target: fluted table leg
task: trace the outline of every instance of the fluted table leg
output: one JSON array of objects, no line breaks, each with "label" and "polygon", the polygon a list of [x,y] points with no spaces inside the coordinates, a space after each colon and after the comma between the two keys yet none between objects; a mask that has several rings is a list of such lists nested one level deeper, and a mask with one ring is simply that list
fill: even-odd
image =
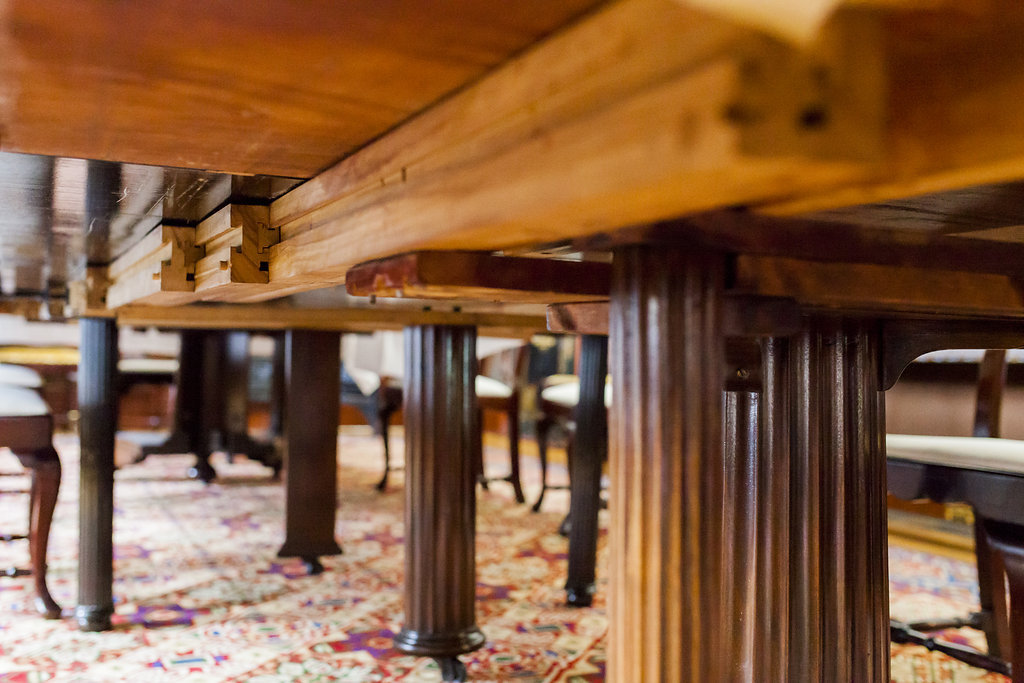
[{"label": "fluted table leg", "polygon": [[476,371],[475,328],[456,326],[418,326],[406,328],[404,405],[406,456],[405,560],[405,625],[394,641],[396,649],[409,654],[432,657],[440,663],[444,680],[465,680],[465,670],[457,656],[479,648],[485,639],[475,622],[475,490],[476,474],[473,458],[477,415],[474,385]]},{"label": "fluted table leg", "polygon": [[725,261],[714,253],[659,247],[628,247],[616,252],[611,305],[611,366],[615,395],[611,416],[612,531],[609,678],[615,681],[887,681],[888,677],[884,432],[877,332],[870,322],[810,316],[793,340],[769,339],[764,344],[763,395],[730,394],[722,411],[723,344],[718,320]]},{"label": "fluted table leg", "polygon": [[879,391],[879,344],[875,328],[870,322],[817,315],[805,317],[802,331],[791,339],[767,339],[763,344],[763,373],[761,464],[774,474],[762,480],[765,493],[759,505],[759,572],[763,573],[755,660],[763,680],[840,681],[889,681],[889,670],[883,393]]},{"label": "fluted table leg", "polygon": [[724,281],[724,259],[720,254],[660,247],[627,247],[615,252],[610,317],[610,364],[614,395],[610,418],[610,623],[608,679],[622,683],[657,681],[726,681],[733,661],[735,624],[722,599],[728,590],[730,569],[722,565],[726,546],[733,543],[732,530],[724,527],[725,513],[722,412],[724,345],[720,329],[720,296]]}]

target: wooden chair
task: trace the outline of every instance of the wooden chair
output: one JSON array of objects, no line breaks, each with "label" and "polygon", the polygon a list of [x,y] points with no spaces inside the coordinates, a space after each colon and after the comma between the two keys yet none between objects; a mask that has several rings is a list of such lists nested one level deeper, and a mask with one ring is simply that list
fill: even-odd
[{"label": "wooden chair", "polygon": [[[482,373],[477,375],[475,386],[478,405],[481,415],[479,419],[480,433],[476,443],[478,450],[477,461],[480,474],[479,481],[483,488],[487,489],[490,482],[503,481],[512,484],[515,499],[517,503],[525,503],[520,476],[519,429],[519,416],[521,401],[521,390],[529,354],[529,344],[524,344],[511,351],[512,363],[501,380],[486,374],[488,361],[493,362],[498,359],[482,359]],[[484,469],[482,453],[483,420],[482,415],[486,411],[502,412],[506,417],[508,429],[510,468],[507,474],[495,477],[488,477]]]},{"label": "wooden chair", "polygon": [[389,437],[389,429],[392,416],[402,406],[402,393],[401,384],[393,378],[382,376],[365,369],[343,367],[341,382],[341,403],[357,408],[374,431],[382,440],[384,456],[384,470],[381,478],[376,487],[378,491],[386,490],[390,473],[401,468],[391,465]]},{"label": "wooden chair", "polygon": [[[1009,675],[1012,668],[1014,683],[1024,683],[1024,441],[1000,438],[999,420],[1006,373],[1005,351],[987,351],[980,366],[973,437],[886,435],[889,491],[896,497],[907,500],[926,498],[940,503],[957,502],[969,504],[975,512],[975,546],[979,583],[980,611],[962,618],[916,622],[908,624],[891,623],[891,635],[894,642],[913,642],[947,654],[972,665]],[[934,639],[926,632],[963,626],[975,627],[985,632],[988,654],[961,645]],[[1009,586],[1009,606],[1005,588]]]},{"label": "wooden chair", "polygon": [[38,375],[28,369],[9,365],[0,365],[0,446],[9,448],[31,475],[31,486],[29,492],[29,528],[27,534],[3,534],[2,540],[28,539],[30,569],[8,569],[2,573],[12,577],[32,575],[36,592],[36,610],[46,618],[60,618],[61,610],[50,594],[46,582],[46,555],[50,529],[58,494],[61,475],[61,463],[52,443],[53,421],[48,407],[35,390],[40,384]]},{"label": "wooden chair", "polygon": [[[566,484],[554,485],[548,483],[548,448],[551,430],[556,427],[562,430],[566,436],[567,452],[573,449],[575,429],[574,415],[580,394],[579,381],[575,375],[553,375],[546,378],[541,386],[538,403],[540,414],[536,427],[536,435],[541,471],[541,491],[532,508],[535,512],[541,509],[547,490],[563,490],[568,488]],[[611,385],[607,384],[605,390],[605,407],[609,408],[611,401]]]},{"label": "wooden chair", "polygon": [[[506,382],[484,374],[477,374],[475,388],[481,417],[477,421],[481,428],[476,444],[476,458],[480,484],[485,490],[492,481],[505,481],[512,485],[516,502],[525,503],[520,474],[519,433],[519,412],[521,400],[521,383],[529,354],[529,346],[525,344],[515,350],[512,364]],[[346,390],[343,378],[343,401],[354,405],[361,410],[377,434],[381,436],[384,448],[384,473],[376,488],[382,491],[386,489],[389,473],[397,469],[391,465],[388,432],[392,416],[402,404],[402,389],[396,379],[378,376],[375,380],[366,380],[352,383],[378,387],[371,391],[355,389]],[[495,477],[487,477],[483,468],[482,445],[482,415],[483,411],[498,411],[505,414],[508,423],[510,467],[508,474]],[[355,380],[356,374],[369,372],[358,368],[346,367],[346,371]]]}]

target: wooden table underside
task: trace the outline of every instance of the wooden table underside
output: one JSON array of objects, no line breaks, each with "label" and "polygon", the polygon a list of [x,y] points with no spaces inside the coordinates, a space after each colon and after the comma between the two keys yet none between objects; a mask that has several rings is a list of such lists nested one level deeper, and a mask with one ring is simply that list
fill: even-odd
[{"label": "wooden table underside", "polygon": [[[717,11],[715,1],[621,0],[580,15],[589,3],[535,3],[494,33],[482,21],[473,55],[443,53],[437,61],[377,55],[350,78],[368,84],[391,64],[415,64],[398,84],[431,83],[415,95],[372,102],[353,138],[326,124],[346,118],[315,103],[343,90],[302,86],[305,71],[271,68],[271,81],[246,79],[246,52],[133,50],[132,31],[113,30],[113,17],[86,16],[65,50],[60,13],[12,2],[0,26],[22,59],[1,62],[0,150],[313,178],[263,203],[267,220],[229,221],[223,233],[201,223],[163,225],[135,260],[103,266],[84,281],[83,486],[99,492],[110,462],[111,319],[100,319],[105,280],[121,281],[129,302],[256,301],[341,283],[352,265],[421,249],[527,252],[555,244],[611,252],[607,314],[615,402],[610,423],[612,549],[608,678],[618,681],[689,680],[888,680],[882,389],[909,353],[974,341],[990,346],[1024,344],[1024,307],[1019,284],[1024,218],[1024,98],[1020,98],[1024,10],[1009,0],[981,3],[855,1],[841,4],[820,23],[769,24]],[[410,322],[409,353],[424,358],[410,410],[410,519],[422,553],[411,551],[403,650],[440,657],[458,675],[450,659],[480,643],[464,588],[472,583],[472,508],[465,439],[473,425],[466,386],[473,320],[421,318]],[[797,329],[761,335],[761,391],[722,393],[731,295],[791,297],[802,312]],[[369,17],[329,14],[324,31],[350,18],[379,40],[397,41],[419,56],[445,42],[453,15],[444,12],[422,37],[388,21],[402,15],[400,3]],[[304,48],[296,16],[277,30],[256,15],[236,24],[211,13],[197,35],[205,45],[244,30],[276,47]],[[72,110],[83,125],[69,126],[45,113],[79,92],[60,77],[69,73],[100,78]],[[449,506],[428,516],[429,477],[448,472]],[[199,133],[167,137],[158,122],[186,115]],[[164,17],[173,2],[131,10],[128,26]],[[248,118],[240,149],[221,142],[236,116]],[[444,554],[433,543],[453,520],[461,531]],[[431,563],[431,555],[459,558],[454,578]],[[121,73],[118,59],[133,63],[135,78],[104,81],[103,73]],[[82,618],[110,597],[84,592]],[[246,256],[236,272],[233,256],[210,258],[226,245]],[[105,548],[83,548],[82,563],[101,562]],[[900,315],[928,319],[905,325]]]}]

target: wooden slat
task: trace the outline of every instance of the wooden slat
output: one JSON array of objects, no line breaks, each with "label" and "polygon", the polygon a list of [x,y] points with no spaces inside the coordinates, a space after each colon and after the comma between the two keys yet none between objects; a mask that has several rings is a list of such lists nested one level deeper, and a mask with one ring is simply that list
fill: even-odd
[{"label": "wooden slat", "polygon": [[818,307],[898,312],[939,313],[977,316],[1024,317],[1024,292],[1015,278],[1004,275],[927,268],[897,267],[869,264],[820,263],[787,258],[740,255],[736,261],[734,288],[746,293],[770,296],[791,297],[803,304]]},{"label": "wooden slat", "polygon": [[269,247],[279,241],[279,231],[269,227],[269,208],[265,206],[253,206],[230,204],[197,225],[197,242],[205,246],[205,256],[197,263],[195,292],[201,300],[234,301],[263,293],[267,288]]},{"label": "wooden slat", "polygon": [[347,308],[294,308],[279,306],[229,305],[197,305],[169,309],[161,306],[123,306],[117,310],[118,324],[145,326],[162,326],[179,328],[272,330],[298,329],[367,332],[384,329],[398,329],[415,324],[460,325],[476,325],[486,334],[496,336],[522,337],[546,330],[544,315],[517,314],[498,312],[462,312],[389,307]]},{"label": "wooden slat", "polygon": [[349,294],[360,296],[405,297],[431,299],[476,299],[514,302],[523,301],[543,303],[607,298],[610,287],[611,269],[609,263],[499,256],[478,252],[418,252],[361,264],[349,270],[346,275],[346,288]]},{"label": "wooden slat", "polygon": [[[800,327],[800,308],[794,300],[786,298],[751,296],[727,292],[722,298],[721,311],[721,323],[723,336],[734,338],[782,337],[795,333]],[[608,335],[610,307],[609,301],[592,301],[554,304],[547,306],[547,322],[549,331],[559,333]]]},{"label": "wooden slat", "polygon": [[253,4],[242,11],[231,2],[182,3],[176,0],[154,0],[138,3],[12,0],[0,15],[1,150],[235,172],[308,177],[445,95],[465,84],[590,7],[596,0],[517,0],[497,8],[484,0],[413,0],[363,3],[329,2]]},{"label": "wooden slat", "polygon": [[[274,287],[304,282],[340,282],[349,265],[406,251],[454,248],[488,250],[550,241],[713,207],[828,188],[865,178],[864,158],[880,153],[871,106],[879,101],[875,74],[865,79],[846,66],[876,52],[870,31],[842,30],[826,52],[797,53],[755,32],[663,0],[625,0],[598,12],[543,43],[278,200],[271,206],[271,224],[282,229],[282,242],[272,249],[270,280]],[[809,100],[833,106],[827,121],[815,120],[801,109]],[[824,65],[833,66],[827,92],[813,78]],[[762,81],[750,82],[751,71],[764,75]],[[764,106],[765,116],[750,113]]]},{"label": "wooden slat", "polygon": [[106,307],[115,308],[133,302],[157,305],[178,305],[195,300],[195,263],[202,249],[195,244],[196,228],[167,226],[161,225],[154,229],[140,242],[109,266],[107,275],[109,282],[106,292]]}]

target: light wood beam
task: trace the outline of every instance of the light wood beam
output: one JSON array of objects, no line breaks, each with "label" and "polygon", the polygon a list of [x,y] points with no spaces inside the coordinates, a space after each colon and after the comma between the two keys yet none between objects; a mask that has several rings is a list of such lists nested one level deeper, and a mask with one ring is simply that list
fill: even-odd
[{"label": "light wood beam", "polygon": [[754,31],[665,0],[624,0],[602,9],[499,68],[480,81],[415,118],[272,204],[271,225],[281,229],[282,242],[271,248],[270,283],[273,287],[341,281],[349,265],[394,254],[423,249],[492,249],[547,242],[720,206],[823,191],[863,180],[881,151],[877,146],[881,131],[877,31],[872,21],[841,22],[818,47],[797,51]]},{"label": "light wood beam", "polygon": [[298,329],[355,332],[371,332],[384,329],[397,330],[409,325],[475,325],[490,336],[526,337],[546,329],[545,317],[541,315],[495,312],[464,312],[387,307],[347,308],[293,308],[281,306],[226,305],[197,305],[173,308],[158,306],[124,306],[116,311],[117,323],[123,325],[150,326],[177,328],[273,330]]},{"label": "light wood beam", "polygon": [[153,229],[146,237],[109,265],[107,272],[109,283],[106,295],[106,307],[115,308],[131,302],[159,305],[177,305],[194,300],[196,262],[203,251],[195,242],[196,232],[195,228],[160,225]]}]

